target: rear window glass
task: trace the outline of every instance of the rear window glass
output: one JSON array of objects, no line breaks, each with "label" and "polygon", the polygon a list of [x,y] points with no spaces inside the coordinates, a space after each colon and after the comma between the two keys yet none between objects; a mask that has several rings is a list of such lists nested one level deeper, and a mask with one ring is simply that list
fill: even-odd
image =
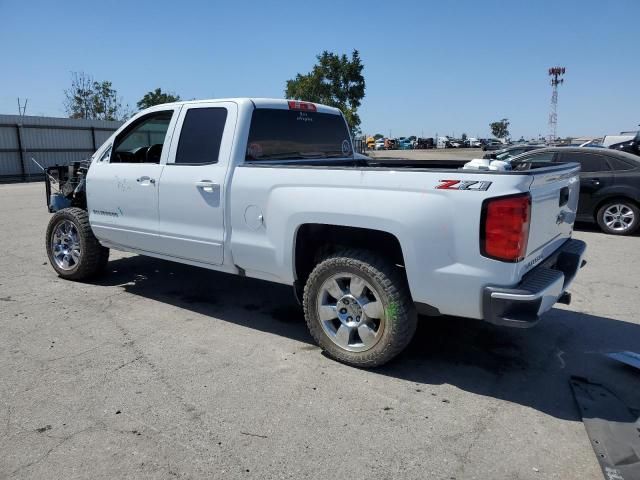
[{"label": "rear window glass", "polygon": [[554,160],[555,152],[551,151],[546,151],[548,152],[543,152],[533,153],[526,156],[520,157],[514,160],[526,162],[551,162]]},{"label": "rear window glass", "polygon": [[598,172],[611,170],[604,156],[590,153],[572,152],[563,152],[562,161],[565,162],[575,162],[580,163],[582,172]]},{"label": "rear window glass", "polygon": [[333,114],[306,111],[271,109],[257,109],[253,112],[246,155],[246,161],[288,160],[301,159],[352,157],[353,153],[349,131],[342,116]]},{"label": "rear window glass", "polygon": [[614,171],[622,171],[631,170],[637,167],[637,165],[634,165],[624,160],[615,157],[609,156],[608,160]]}]

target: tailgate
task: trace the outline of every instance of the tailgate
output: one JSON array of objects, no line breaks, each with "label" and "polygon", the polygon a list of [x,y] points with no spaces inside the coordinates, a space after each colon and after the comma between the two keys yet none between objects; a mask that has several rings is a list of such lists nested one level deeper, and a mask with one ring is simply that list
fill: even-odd
[{"label": "tailgate", "polygon": [[547,257],[571,236],[576,215],[579,195],[579,166],[575,164],[567,164],[566,168],[534,174],[530,187],[531,201],[531,220],[526,257],[520,273],[524,273]]}]

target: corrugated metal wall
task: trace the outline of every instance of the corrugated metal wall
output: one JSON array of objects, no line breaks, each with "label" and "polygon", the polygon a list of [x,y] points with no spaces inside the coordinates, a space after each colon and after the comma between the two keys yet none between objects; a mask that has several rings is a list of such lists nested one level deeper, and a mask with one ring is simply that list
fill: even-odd
[{"label": "corrugated metal wall", "polygon": [[57,164],[64,165],[87,158],[120,126],[123,122],[63,118],[8,115],[0,115],[0,180],[28,180],[42,177],[42,172],[31,159],[32,157],[44,167]]}]

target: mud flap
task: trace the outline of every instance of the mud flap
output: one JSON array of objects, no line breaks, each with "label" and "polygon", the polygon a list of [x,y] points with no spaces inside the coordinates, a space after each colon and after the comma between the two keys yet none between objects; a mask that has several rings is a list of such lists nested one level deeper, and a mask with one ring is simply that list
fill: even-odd
[{"label": "mud flap", "polygon": [[640,420],[616,395],[601,384],[593,383],[583,377],[571,377],[570,384],[588,436],[604,474],[605,480],[640,480]]}]

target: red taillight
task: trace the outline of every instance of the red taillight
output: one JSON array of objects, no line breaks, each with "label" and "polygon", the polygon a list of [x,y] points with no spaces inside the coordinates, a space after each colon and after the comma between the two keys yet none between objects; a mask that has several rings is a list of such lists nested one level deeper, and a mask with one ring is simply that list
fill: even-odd
[{"label": "red taillight", "polygon": [[483,210],[481,230],[481,253],[485,256],[499,260],[510,262],[517,262],[525,258],[528,240],[531,208],[531,199],[529,194],[525,194],[486,200],[483,206]]},{"label": "red taillight", "polygon": [[302,111],[315,112],[317,111],[316,106],[315,104],[307,102],[295,101],[288,101],[288,105],[290,110],[298,110]]}]

